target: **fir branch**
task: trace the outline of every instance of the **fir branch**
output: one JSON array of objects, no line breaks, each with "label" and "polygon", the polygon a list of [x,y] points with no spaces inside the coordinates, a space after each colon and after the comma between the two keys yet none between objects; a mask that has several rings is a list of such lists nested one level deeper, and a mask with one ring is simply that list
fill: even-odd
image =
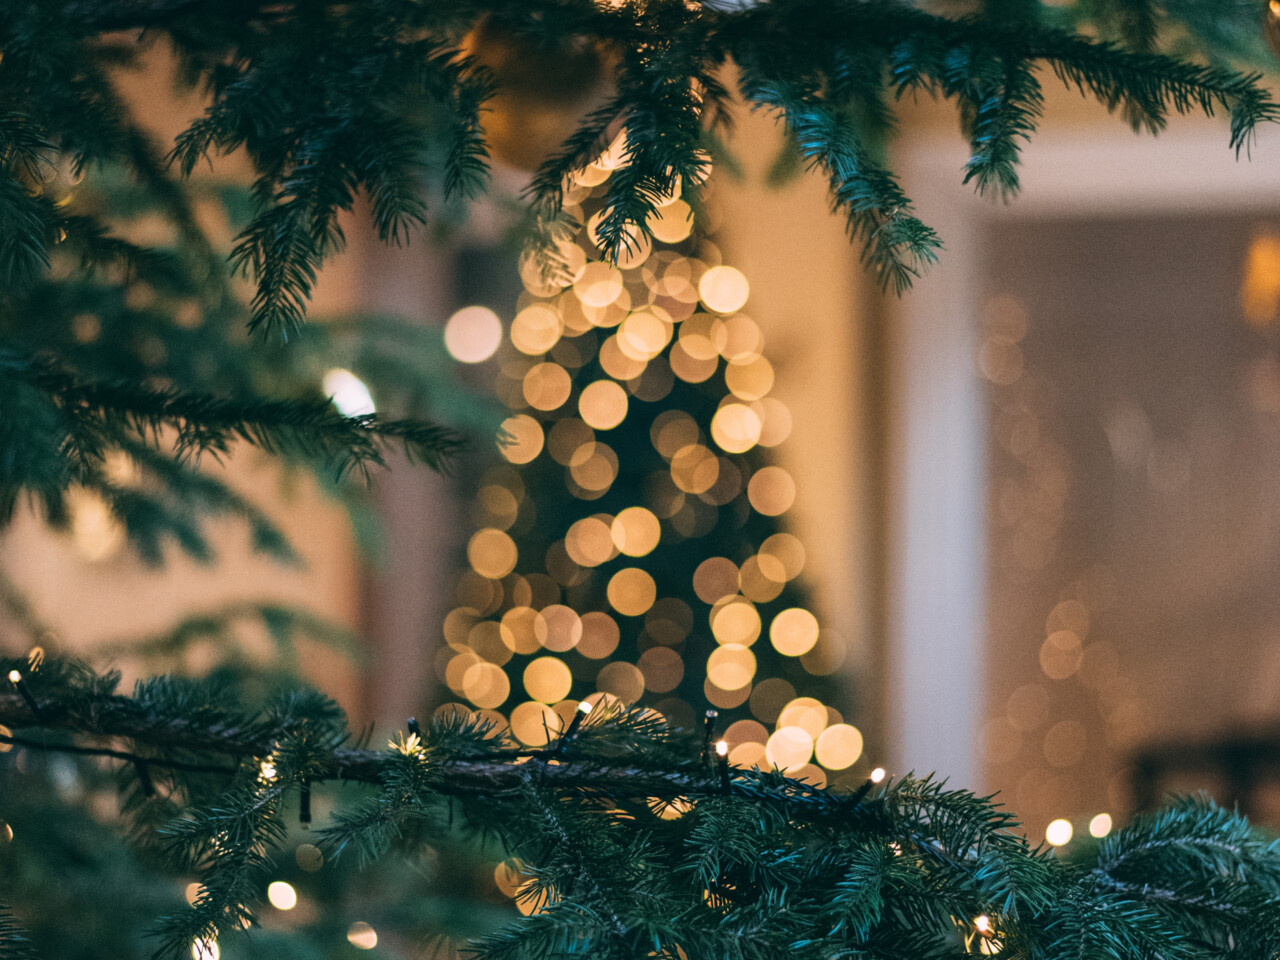
[{"label": "fir branch", "polygon": [[411,458],[419,459],[435,469],[445,469],[448,457],[462,447],[463,440],[450,429],[422,421],[380,420],[372,414],[345,418],[326,401],[233,400],[116,382],[100,382],[82,378],[47,359],[9,354],[0,370],[5,376],[45,392],[61,415],[69,446],[63,455],[76,469],[101,460],[109,448],[134,439],[154,442],[166,428],[174,432],[174,447],[179,458],[204,454],[223,455],[235,439],[243,440],[265,451],[327,463],[341,476],[353,470],[366,474],[370,465],[383,465],[380,446],[389,441],[399,444]]},{"label": "fir branch", "polygon": [[23,929],[3,901],[0,901],[0,959],[5,960],[40,960],[40,957]]}]

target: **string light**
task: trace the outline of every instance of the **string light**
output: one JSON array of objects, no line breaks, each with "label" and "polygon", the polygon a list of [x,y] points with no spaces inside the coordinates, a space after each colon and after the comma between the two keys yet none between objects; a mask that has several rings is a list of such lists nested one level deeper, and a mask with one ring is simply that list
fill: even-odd
[{"label": "string light", "polygon": [[284,881],[273,881],[267,886],[267,897],[272,906],[281,911],[289,911],[296,907],[298,900],[297,892],[292,885]]},{"label": "string light", "polygon": [[[792,429],[787,406],[770,395],[776,382],[759,323],[741,312],[751,295],[748,279],[704,239],[673,250],[660,244],[685,242],[695,217],[676,185],[654,219],[657,245],[635,244],[617,264],[596,258],[602,218],[596,202],[616,167],[609,153],[571,178],[572,206],[584,229],[559,247],[567,269],[549,277],[528,259],[520,267],[524,289],[506,336],[492,336],[502,323],[476,306],[457,313],[447,326],[489,330],[483,348],[459,358],[472,362],[493,357],[497,396],[510,410],[497,443],[505,462],[480,478],[474,511],[477,532],[467,546],[470,569],[460,580],[444,629],[450,650],[436,665],[441,679],[476,711],[505,713],[513,738],[530,747],[571,741],[581,720],[571,705],[585,683],[627,704],[652,696],[668,720],[691,722],[698,698],[722,710],[747,709],[771,724],[797,693],[788,682],[756,675],[786,656],[811,677],[830,675],[844,661],[847,645],[788,595],[805,564],[805,550],[794,534],[769,531],[736,557],[708,557],[683,585],[669,550],[681,541],[707,536],[731,516],[734,527],[787,513],[797,497],[796,479],[780,466],[759,462],[757,447],[777,445]],[[733,748],[746,764],[768,765],[770,748],[785,768],[816,782],[853,766],[862,753],[862,733],[821,702],[809,697],[809,708]],[[525,491],[524,476],[562,479],[569,509],[563,524]],[[683,384],[694,385],[708,406],[701,411],[651,407]],[[707,604],[715,648],[694,644],[696,602]],[[708,720],[702,757],[711,762],[715,720]],[[632,434],[646,429],[653,451],[631,447]],[[647,479],[635,475],[645,455],[656,462]],[[587,508],[593,500],[610,504],[605,511]],[[546,540],[532,550],[531,531]]]},{"label": "string light", "polygon": [[875,784],[878,784],[884,781],[887,775],[886,770],[881,767],[876,767],[871,772],[869,776],[870,781]]},{"label": "string light", "polygon": [[21,672],[16,669],[11,669],[8,674],[8,678],[32,713],[38,718],[41,716],[41,710],[29,688]]},{"label": "string light", "polygon": [[1053,846],[1062,846],[1070,842],[1073,836],[1073,826],[1068,820],[1060,818],[1054,820],[1046,827],[1045,836],[1048,843]]}]

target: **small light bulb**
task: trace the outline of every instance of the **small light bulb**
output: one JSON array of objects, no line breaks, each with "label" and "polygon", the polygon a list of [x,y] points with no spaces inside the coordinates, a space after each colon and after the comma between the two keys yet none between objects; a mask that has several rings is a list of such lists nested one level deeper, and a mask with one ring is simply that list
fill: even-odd
[{"label": "small light bulb", "polygon": [[1071,841],[1073,834],[1073,827],[1068,820],[1059,818],[1051,822],[1046,829],[1046,841],[1053,846],[1062,846]]},{"label": "small light bulb", "polygon": [[1090,835],[1099,839],[1108,836],[1113,828],[1113,821],[1111,816],[1107,813],[1100,813],[1091,819],[1088,827]]},{"label": "small light bulb", "polygon": [[978,933],[986,937],[994,935],[994,929],[990,916],[983,914],[974,919],[974,926]]},{"label": "small light bulb", "polygon": [[722,757],[727,757],[729,750],[729,746],[726,740],[721,740],[716,742],[715,749],[718,756]]},{"label": "small light bulb", "polygon": [[576,709],[585,716],[590,714],[593,709],[593,705],[589,702],[584,700],[579,703]]},{"label": "small light bulb", "polygon": [[8,674],[8,678],[10,682],[16,685],[22,681],[22,674],[16,669],[12,669]]},{"label": "small light bulb", "polygon": [[265,760],[261,763],[260,770],[260,778],[264,781],[269,781],[274,780],[277,776],[277,769],[274,763],[269,760]]},{"label": "small light bulb", "polygon": [[297,904],[297,894],[295,888],[290,884],[284,881],[274,881],[268,885],[267,893],[269,902],[277,909],[284,911],[292,910]]},{"label": "small light bulb", "polygon": [[871,771],[869,778],[873,783],[880,783],[886,778],[886,770],[880,766]]}]

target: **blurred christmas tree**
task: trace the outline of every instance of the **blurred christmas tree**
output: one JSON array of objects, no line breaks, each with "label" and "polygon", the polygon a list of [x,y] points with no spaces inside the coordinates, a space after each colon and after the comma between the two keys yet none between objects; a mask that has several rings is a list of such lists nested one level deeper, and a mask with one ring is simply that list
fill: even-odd
[{"label": "blurred christmas tree", "polygon": [[[457,607],[446,618],[441,680],[528,745],[543,745],[566,727],[580,698],[646,703],[686,730],[702,727],[705,709],[726,712],[713,726],[724,732],[735,765],[775,766],[820,784],[859,759],[863,735],[835,709],[850,702],[848,679],[832,680],[846,654],[839,631],[822,630],[799,583],[806,557],[803,543],[781,525],[797,491],[794,479],[767,456],[791,431],[791,414],[770,392],[775,379],[760,329],[746,313],[749,283],[696,228],[694,210],[674,189],[650,221],[655,243],[639,236],[616,266],[602,259],[594,239],[610,177],[627,166],[625,135],[571,179],[564,211],[585,227],[559,249],[567,268],[551,276],[527,259],[518,311],[497,353],[497,393],[514,414],[503,425],[511,441],[500,448],[506,461],[477,478],[476,531],[466,549],[470,568],[456,588]],[[460,360],[485,360],[498,346],[496,316],[480,306],[457,312],[446,329],[446,341]]]}]

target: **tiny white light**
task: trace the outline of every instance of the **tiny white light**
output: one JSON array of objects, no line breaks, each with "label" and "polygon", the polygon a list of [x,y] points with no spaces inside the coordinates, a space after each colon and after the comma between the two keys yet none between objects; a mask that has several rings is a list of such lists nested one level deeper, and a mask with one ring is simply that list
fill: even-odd
[{"label": "tiny white light", "polygon": [[193,942],[191,948],[191,953],[193,960],[219,960],[220,956],[220,948],[216,940],[211,938],[199,939]]},{"label": "tiny white light", "polygon": [[1061,846],[1067,844],[1073,837],[1073,827],[1068,820],[1060,818],[1054,820],[1047,826],[1045,835],[1048,843],[1054,846]]},{"label": "tiny white light", "polygon": [[264,760],[260,766],[260,778],[264,781],[273,781],[277,776],[277,769],[275,764],[269,760]]},{"label": "tiny white light", "polygon": [[579,703],[576,709],[585,716],[590,714],[592,712],[593,706],[590,702],[584,700]]},{"label": "tiny white light", "polygon": [[721,740],[716,742],[715,749],[718,756],[722,757],[727,757],[729,750],[728,742]]},{"label": "tiny white light", "polygon": [[275,881],[269,884],[267,891],[268,900],[275,908],[284,911],[293,909],[297,903],[297,894],[295,888],[290,884],[284,881]]},{"label": "tiny white light", "polygon": [[872,783],[879,783],[883,781],[887,774],[885,769],[881,767],[876,767],[870,773],[869,778]]},{"label": "tiny white light", "polygon": [[488,359],[496,352],[502,341],[503,335],[502,323],[494,311],[482,306],[468,306],[454,313],[447,321],[444,332],[445,346],[450,355],[462,362],[472,364],[480,363]]},{"label": "tiny white light", "polygon": [[22,681],[22,675],[17,669],[13,669],[8,674],[9,681],[15,685]]},{"label": "tiny white light", "polygon": [[323,390],[329,396],[336,409],[344,416],[350,417],[376,413],[376,408],[367,385],[350,371],[342,368],[334,368],[327,371],[323,378]]},{"label": "tiny white light", "polygon": [[1096,838],[1102,838],[1107,836],[1113,829],[1113,821],[1111,816],[1107,813],[1100,813],[1091,819],[1088,827],[1090,835]]},{"label": "tiny white light", "polygon": [[984,936],[990,936],[994,934],[994,929],[990,916],[983,914],[974,919],[974,926],[978,933]]},{"label": "tiny white light", "polygon": [[362,921],[358,921],[351,924],[347,933],[347,939],[355,947],[365,950],[370,950],[377,946],[378,938],[376,932],[370,924]]}]

